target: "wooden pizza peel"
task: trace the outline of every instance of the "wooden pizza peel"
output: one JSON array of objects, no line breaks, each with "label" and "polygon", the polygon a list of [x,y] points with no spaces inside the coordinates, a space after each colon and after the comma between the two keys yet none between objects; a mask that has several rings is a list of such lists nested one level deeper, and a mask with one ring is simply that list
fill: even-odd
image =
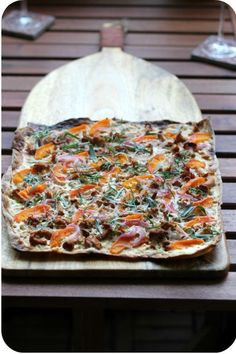
[{"label": "wooden pizza peel", "polygon": [[[24,127],[30,122],[50,125],[69,118],[88,117],[95,120],[107,117],[114,117],[132,121],[151,120],[149,121],[168,119],[179,122],[196,121],[201,120],[201,112],[194,98],[187,88],[177,77],[157,66],[123,52],[122,49],[124,41],[123,29],[120,25],[104,24],[101,33],[101,52],[71,62],[53,71],[44,77],[33,89],[29,95],[23,107],[20,118],[19,127]],[[218,277],[227,274],[229,263],[225,236],[213,251],[202,257],[187,260],[175,261],[161,261],[157,262],[149,261],[125,261],[109,259],[102,257],[87,257],[64,255],[38,254],[20,253],[12,249],[9,243],[5,225],[3,225],[2,266],[5,274],[11,275],[68,276],[116,276],[125,277],[129,276],[194,277]]]}]

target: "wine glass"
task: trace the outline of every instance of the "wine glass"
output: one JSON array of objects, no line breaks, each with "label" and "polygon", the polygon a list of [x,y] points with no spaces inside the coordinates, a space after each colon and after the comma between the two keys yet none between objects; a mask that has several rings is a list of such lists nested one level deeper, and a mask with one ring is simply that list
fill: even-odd
[{"label": "wine glass", "polygon": [[40,34],[54,22],[54,17],[40,14],[28,11],[27,0],[23,0],[19,3],[21,4],[20,10],[14,10],[10,11],[8,15],[3,18],[2,23],[3,32],[7,34],[11,34],[20,35],[27,37],[34,38]]},{"label": "wine glass", "polygon": [[209,58],[216,59],[223,59],[232,58],[236,57],[236,42],[235,40],[227,39],[224,37],[224,33],[225,11],[225,4],[221,1],[220,17],[217,36],[210,36],[206,39],[202,45],[202,50]]}]

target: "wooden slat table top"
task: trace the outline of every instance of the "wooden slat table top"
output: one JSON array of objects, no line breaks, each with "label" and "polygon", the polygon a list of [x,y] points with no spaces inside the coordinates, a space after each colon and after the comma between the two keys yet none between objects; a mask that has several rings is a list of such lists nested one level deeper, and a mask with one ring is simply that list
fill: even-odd
[{"label": "wooden slat table top", "polygon": [[[134,306],[141,298],[144,303],[167,304],[176,308],[184,304],[184,308],[197,308],[199,303],[209,309],[235,309],[236,289],[235,285],[236,279],[236,71],[191,61],[190,56],[193,47],[217,30],[219,10],[217,2],[211,1],[198,1],[197,5],[185,0],[150,0],[146,1],[136,0],[125,1],[117,0],[111,6],[107,0],[80,0],[81,6],[72,5],[62,6],[50,5],[46,7],[35,6],[30,9],[56,17],[55,25],[35,41],[3,36],[3,64],[2,68],[3,78],[3,111],[2,168],[4,172],[10,164],[13,133],[18,123],[20,110],[30,90],[48,72],[77,58],[96,52],[99,48],[99,31],[103,23],[122,20],[127,30],[125,41],[125,51],[151,61],[175,74],[185,82],[196,98],[205,116],[211,116],[213,127],[216,133],[216,146],[223,182],[223,201],[222,210],[231,262],[229,275],[225,279],[209,281],[188,280],[149,280],[145,282],[134,281],[88,280],[26,279],[3,278],[3,295],[10,301],[16,299],[46,299],[53,302],[57,301],[65,304],[69,301],[87,301],[95,298],[99,301],[105,301],[107,305],[121,301],[129,306]],[[227,13],[225,28],[228,37],[232,38],[232,26]]]}]

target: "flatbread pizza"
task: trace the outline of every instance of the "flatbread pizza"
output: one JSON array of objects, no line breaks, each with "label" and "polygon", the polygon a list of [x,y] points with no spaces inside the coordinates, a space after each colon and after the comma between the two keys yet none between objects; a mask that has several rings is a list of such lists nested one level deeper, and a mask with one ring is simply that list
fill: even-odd
[{"label": "flatbread pizza", "polygon": [[178,123],[169,121],[153,122],[132,122],[106,118],[96,122],[85,118],[66,120],[52,126],[32,125],[17,130],[14,138],[12,163],[3,179],[3,211],[11,244],[16,250],[30,252],[55,252],[69,254],[97,254],[136,259],[162,259],[190,257],[196,257],[212,250],[223,234],[222,219],[220,211],[221,197],[221,180],[217,161],[214,150],[214,136],[209,121],[205,119],[197,123]]}]

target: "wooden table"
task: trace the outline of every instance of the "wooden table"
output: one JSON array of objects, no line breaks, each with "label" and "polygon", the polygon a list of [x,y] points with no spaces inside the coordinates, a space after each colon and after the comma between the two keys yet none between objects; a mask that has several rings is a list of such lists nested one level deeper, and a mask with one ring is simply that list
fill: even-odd
[{"label": "wooden table", "polygon": [[[137,56],[151,61],[172,72],[182,79],[192,92],[205,116],[211,115],[216,135],[216,146],[223,182],[223,215],[231,262],[230,271],[227,277],[221,280],[206,281],[154,280],[137,280],[79,279],[81,280],[34,278],[3,278],[2,292],[5,306],[10,306],[15,303],[30,306],[34,303],[39,305],[86,308],[83,319],[84,327],[88,326],[90,332],[94,330],[98,347],[100,328],[92,323],[95,316],[102,324],[103,310],[111,307],[120,308],[137,308],[141,302],[143,307],[150,308],[154,305],[163,309],[199,309],[231,311],[236,309],[236,133],[236,72],[204,63],[194,62],[190,59],[191,50],[208,35],[217,31],[219,9],[214,1],[205,1],[194,6],[185,0],[168,0],[130,1],[131,6],[127,6],[129,1],[115,1],[116,6],[110,6],[109,1],[87,0],[85,6],[52,6],[45,7],[31,6],[32,10],[56,16],[56,21],[52,28],[35,41],[31,41],[3,36],[3,132],[2,139],[3,157],[2,166],[4,172],[11,161],[11,144],[21,108],[31,88],[48,72],[74,59],[96,52],[99,48],[99,31],[103,23],[123,19],[127,30],[124,50]],[[232,35],[232,27],[229,16],[225,24],[227,35]],[[93,350],[94,344],[85,336],[85,347]]]}]

